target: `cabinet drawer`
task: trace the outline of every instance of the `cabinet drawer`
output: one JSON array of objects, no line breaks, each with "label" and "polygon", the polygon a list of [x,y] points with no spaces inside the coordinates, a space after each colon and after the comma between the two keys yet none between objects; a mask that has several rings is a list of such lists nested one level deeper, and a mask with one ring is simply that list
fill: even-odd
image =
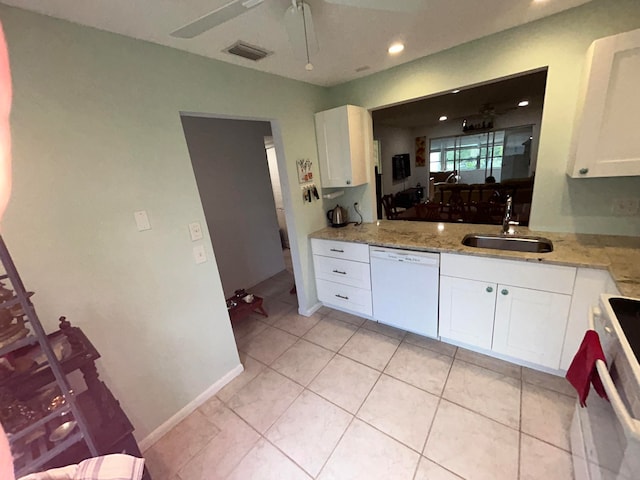
[{"label": "cabinet drawer", "polygon": [[469,255],[441,254],[441,274],[459,278],[463,278],[538,290],[567,294],[572,294],[576,273],[576,268],[563,266],[544,264],[536,264],[523,261],[518,261],[478,257]]},{"label": "cabinet drawer", "polygon": [[353,261],[315,255],[313,257],[316,277],[322,279],[347,285],[353,286],[367,290],[371,290],[370,269],[370,264]]},{"label": "cabinet drawer", "polygon": [[314,255],[318,255],[355,261],[369,263],[369,248],[367,244],[318,239],[311,239],[312,251]]},{"label": "cabinet drawer", "polygon": [[324,304],[364,314],[370,316],[372,315],[372,302],[371,291],[347,285],[340,284],[321,279],[316,279],[318,297]]}]

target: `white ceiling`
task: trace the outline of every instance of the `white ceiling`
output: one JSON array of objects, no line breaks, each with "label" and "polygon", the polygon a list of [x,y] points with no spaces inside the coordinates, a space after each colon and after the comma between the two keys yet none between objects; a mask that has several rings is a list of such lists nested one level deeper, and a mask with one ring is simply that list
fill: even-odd
[{"label": "white ceiling", "polygon": [[[291,5],[291,0],[270,0],[223,24],[192,39],[180,39],[169,36],[171,32],[229,2],[225,0],[2,0],[3,3],[100,29],[168,46],[231,63],[318,85],[331,86],[371,74],[485,36],[541,18],[586,3],[591,0],[424,0],[424,8],[416,13],[400,13],[335,5],[321,0],[305,0],[311,7],[320,50],[311,60],[315,68],[312,72],[304,69],[306,61],[294,57],[282,19],[286,8]],[[222,52],[239,39],[275,53],[260,61],[254,62]],[[403,53],[391,57],[386,49],[393,41],[402,41],[407,45]],[[390,5],[404,0],[387,0]],[[360,72],[355,70],[366,66],[370,68]]]}]

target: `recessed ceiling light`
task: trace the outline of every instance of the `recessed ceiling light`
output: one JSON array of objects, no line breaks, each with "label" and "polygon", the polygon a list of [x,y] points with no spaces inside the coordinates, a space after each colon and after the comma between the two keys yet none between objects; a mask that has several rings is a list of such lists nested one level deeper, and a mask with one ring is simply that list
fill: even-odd
[{"label": "recessed ceiling light", "polygon": [[460,89],[456,89],[451,92],[451,93],[456,94],[460,92]]},{"label": "recessed ceiling light", "polygon": [[449,118],[445,115],[443,115],[439,117],[439,121],[445,121]]},{"label": "recessed ceiling light", "polygon": [[525,107],[529,105],[529,101],[527,100],[523,100],[518,103],[519,108],[520,107]]},{"label": "recessed ceiling light", "polygon": [[389,47],[388,52],[391,54],[395,54],[399,53],[403,51],[405,47],[404,44],[400,43],[394,43]]}]

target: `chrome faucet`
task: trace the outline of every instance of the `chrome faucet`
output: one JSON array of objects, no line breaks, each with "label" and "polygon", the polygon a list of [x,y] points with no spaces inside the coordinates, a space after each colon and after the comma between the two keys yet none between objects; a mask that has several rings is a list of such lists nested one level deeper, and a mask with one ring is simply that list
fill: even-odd
[{"label": "chrome faucet", "polygon": [[519,222],[513,221],[511,219],[512,215],[513,203],[512,196],[508,195],[506,200],[505,211],[503,219],[502,228],[502,234],[507,235],[515,232],[510,232],[510,227],[514,226],[519,225]]}]

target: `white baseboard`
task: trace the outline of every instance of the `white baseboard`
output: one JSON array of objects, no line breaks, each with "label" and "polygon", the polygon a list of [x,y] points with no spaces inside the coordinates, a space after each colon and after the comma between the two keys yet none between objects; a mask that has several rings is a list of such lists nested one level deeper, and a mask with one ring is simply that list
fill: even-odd
[{"label": "white baseboard", "polygon": [[312,315],[320,309],[323,305],[321,302],[318,302],[311,307],[305,310],[301,309],[300,307],[298,311],[300,315],[306,316],[308,317]]},{"label": "white baseboard", "polygon": [[244,368],[242,364],[239,364],[199,395],[139,442],[139,448],[143,453],[174,427],[190,414],[212,397],[233,379],[243,372]]}]

